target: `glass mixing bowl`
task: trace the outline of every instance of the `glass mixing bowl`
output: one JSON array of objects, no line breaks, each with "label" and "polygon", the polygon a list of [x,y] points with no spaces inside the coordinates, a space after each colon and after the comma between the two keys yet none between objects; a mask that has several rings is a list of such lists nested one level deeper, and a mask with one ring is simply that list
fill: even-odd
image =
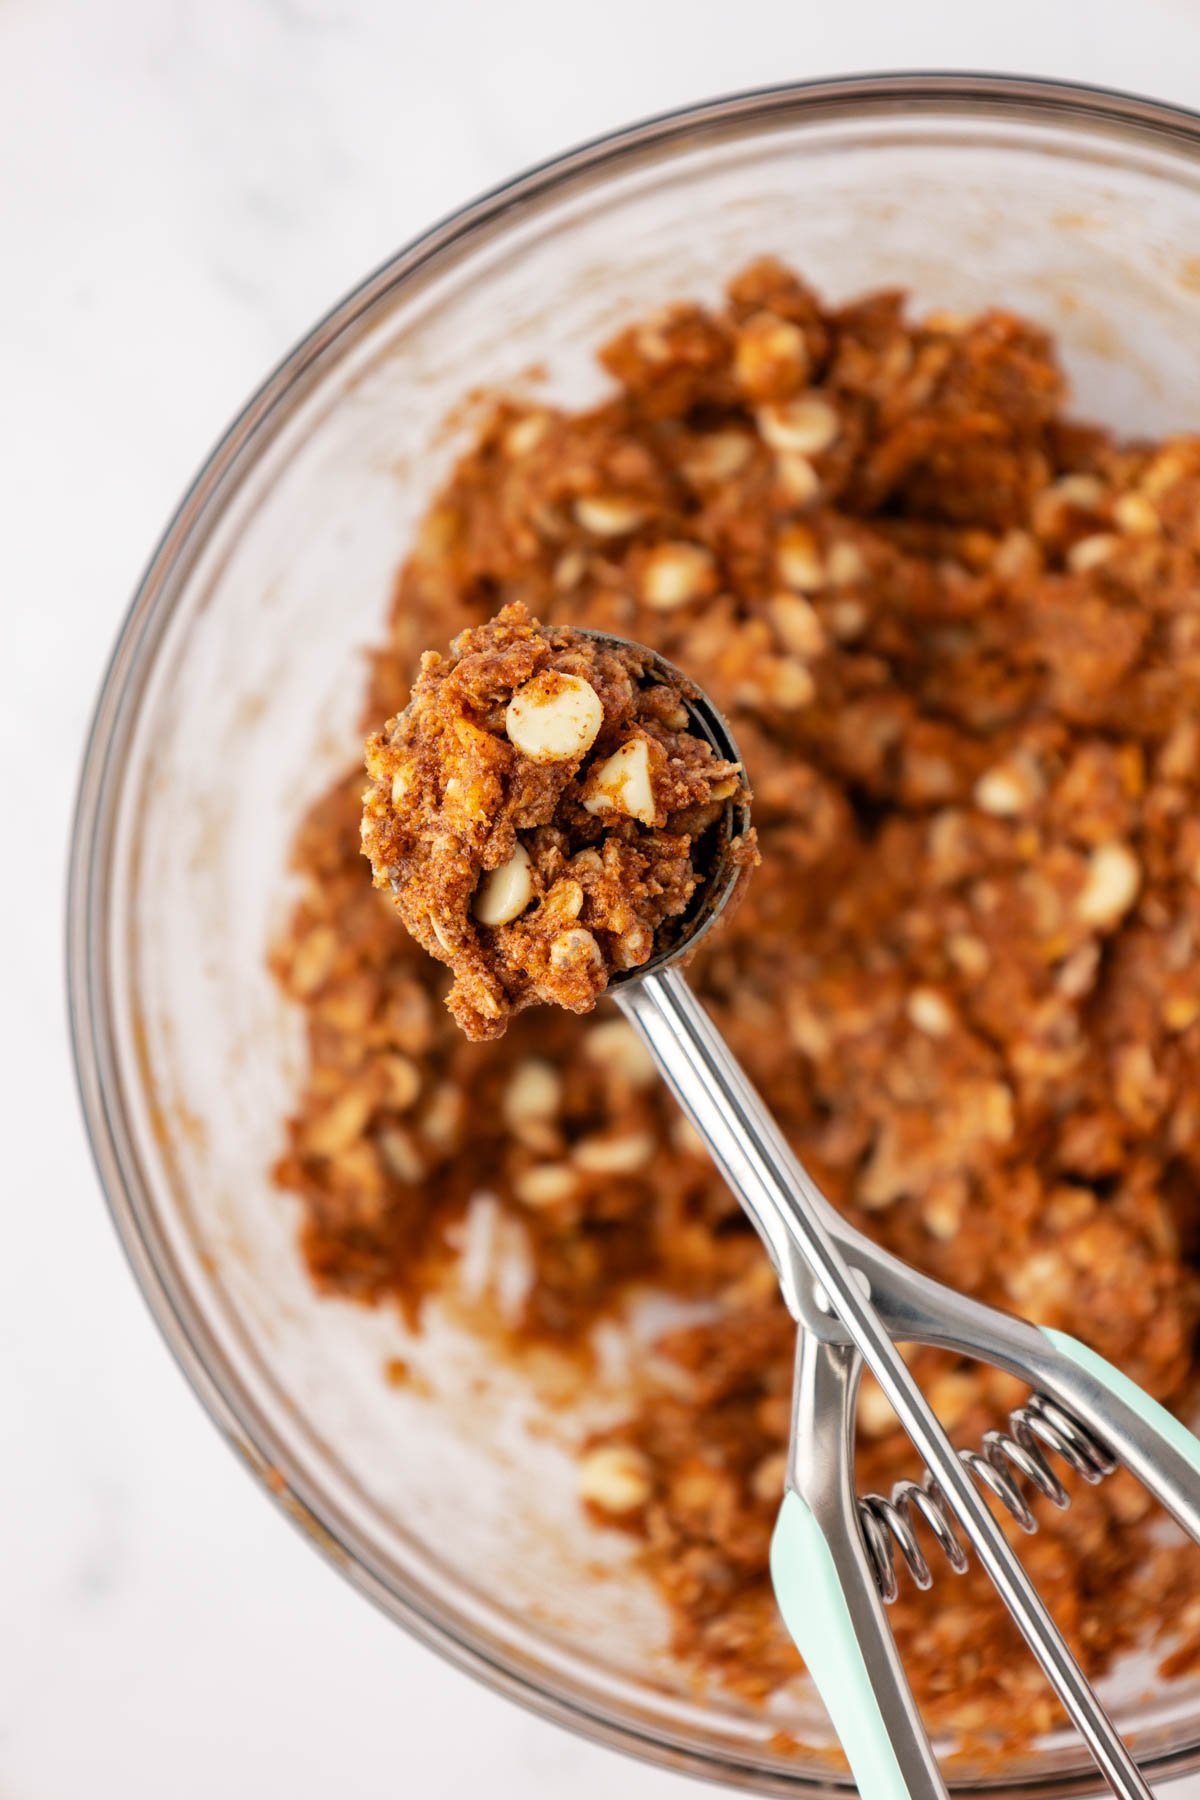
[{"label": "glass mixing bowl", "polygon": [[[265,970],[265,949],[289,902],[288,841],[310,800],[357,756],[364,650],[379,633],[396,564],[464,435],[447,417],[470,388],[524,383],[538,365],[552,396],[576,405],[601,389],[592,349],[621,323],[677,295],[708,297],[750,256],[777,252],[833,297],[901,283],[923,304],[963,310],[998,301],[1023,310],[1058,334],[1081,411],[1134,433],[1200,424],[1200,120],[1165,107],[1072,87],[949,76],[872,78],[784,88],[700,106],[580,149],[473,204],[397,256],[324,319],[263,386],[210,457],[165,534],[130,610],[98,703],[75,823],[70,909],[71,1006],[80,1082],[99,1171],[130,1260],[163,1332],[215,1421],[275,1497],[364,1593],[460,1665],[565,1725],[659,1761],[769,1792],[846,1790],[821,1712],[803,1689],[758,1714],[719,1694],[699,1695],[666,1653],[664,1620],[622,1537],[585,1524],[574,1502],[568,1421],[443,1317],[414,1344],[396,1315],[314,1296],[295,1250],[296,1207],[267,1178],[302,1059],[301,1030]],[[1150,1659],[1121,1667],[1104,1691],[1154,1776],[1200,1765],[1200,1685],[1157,1682]],[[990,1763],[958,1762],[956,1787],[1044,1795],[1095,1788],[1079,1744],[1064,1736]],[[384,1361],[402,1354],[422,1377],[398,1389],[383,1378]],[[780,1730],[815,1748],[795,1756],[772,1746]]]}]

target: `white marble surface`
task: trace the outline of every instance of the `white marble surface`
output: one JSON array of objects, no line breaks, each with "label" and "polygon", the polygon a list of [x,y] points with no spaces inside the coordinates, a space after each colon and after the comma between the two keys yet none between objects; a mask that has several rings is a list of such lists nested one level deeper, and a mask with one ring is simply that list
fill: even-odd
[{"label": "white marble surface", "polygon": [[94,689],[134,580],[165,516],[208,445],[264,370],[335,296],[400,242],[471,193],[574,140],[666,105],[787,76],[917,66],[1017,69],[1108,82],[1200,105],[1200,16],[1193,0],[1008,0],[997,8],[951,0],[737,0],[608,0],[602,8],[551,0],[115,0],[0,0],[0,514],[5,570],[0,609],[0,805],[6,839],[22,845],[19,882],[0,882],[5,1007],[0,1031],[5,1109],[5,1227],[0,1254],[0,1788],[4,1800],[109,1800],[414,1795],[440,1800],[480,1793],[597,1800],[619,1783],[628,1800],[668,1800],[698,1790],[679,1777],[630,1765],[533,1720],[452,1672],[368,1608],[277,1517],[223,1447],[167,1357],[132,1286],[101,1204],[77,1119],[63,1025],[59,893],[76,760]]}]

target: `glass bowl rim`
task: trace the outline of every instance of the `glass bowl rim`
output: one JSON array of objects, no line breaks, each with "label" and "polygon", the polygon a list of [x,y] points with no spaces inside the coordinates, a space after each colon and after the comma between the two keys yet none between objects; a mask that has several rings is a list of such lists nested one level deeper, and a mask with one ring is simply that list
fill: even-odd
[{"label": "glass bowl rim", "polygon": [[[970,71],[903,71],[786,82],[674,108],[608,132],[534,165],[455,209],[388,258],[333,306],[281,359],[223,433],[191,481],[149,559],[118,631],[87,732],[71,830],[66,901],[66,992],[75,1077],[93,1162],[124,1253],[161,1336],[212,1421],[279,1508],[365,1596],[450,1662],[538,1714],[591,1739],[662,1766],[756,1791],[845,1800],[854,1783],[836,1770],[777,1772],[721,1752],[686,1746],[664,1732],[536,1681],[377,1572],[364,1545],[330,1516],[246,1394],[218,1380],[200,1342],[199,1320],[149,1228],[146,1195],[138,1190],[123,1117],[108,1001],[109,869],[124,750],[161,634],[179,599],[190,554],[218,518],[241,473],[265,448],[320,368],[379,304],[420,273],[461,252],[475,235],[580,180],[671,148],[687,137],[748,134],[777,124],[874,117],[886,113],[958,116],[969,106],[977,117],[1045,122],[1168,146],[1200,163],[1200,111],[1090,84]],[[995,1774],[956,1785],[955,1793],[1029,1800],[1100,1792],[1103,1783],[1082,1757],[1078,1766],[1041,1776]],[[1200,1711],[1193,1739],[1144,1763],[1143,1772],[1153,1782],[1200,1770]]]}]

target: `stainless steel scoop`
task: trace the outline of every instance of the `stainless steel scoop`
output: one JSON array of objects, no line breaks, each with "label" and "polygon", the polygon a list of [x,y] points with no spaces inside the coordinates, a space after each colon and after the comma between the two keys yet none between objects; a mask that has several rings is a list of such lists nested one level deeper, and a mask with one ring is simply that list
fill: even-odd
[{"label": "stainless steel scoop", "polygon": [[[1024,1498],[1023,1481],[1059,1505],[1068,1499],[1045,1454],[1054,1451],[1089,1481],[1123,1463],[1192,1537],[1200,1541],[1200,1444],[1168,1412],[1083,1344],[977,1303],[918,1273],[862,1236],[839,1216],[791,1151],[781,1131],[687,984],[680,962],[718,921],[739,878],[726,853],[747,819],[732,802],[715,846],[712,870],[679,934],[643,967],[614,975],[609,987],[762,1237],[799,1330],[791,1443],[786,1488],[772,1547],[772,1574],[781,1611],[831,1714],[861,1792],[866,1797],[945,1796],[947,1789],[886,1621],[885,1602],[895,1594],[894,1548],[922,1586],[932,1579],[914,1525],[924,1522],[954,1568],[966,1567],[958,1530],[983,1565],[1113,1792],[1131,1800],[1151,1791],[1010,1545],[980,1485],[1029,1530],[1036,1525]],[[1011,1434],[990,1433],[982,1451],[956,1451],[896,1346],[902,1342],[940,1346],[1009,1371],[1030,1385],[1034,1399],[1015,1413]],[[863,1367],[871,1369],[928,1471],[924,1484],[902,1483],[892,1496],[857,1499],[853,1483],[855,1400]],[[741,760],[727,723],[697,686],[647,650],[647,672],[680,687],[696,727],[724,759]]]}]

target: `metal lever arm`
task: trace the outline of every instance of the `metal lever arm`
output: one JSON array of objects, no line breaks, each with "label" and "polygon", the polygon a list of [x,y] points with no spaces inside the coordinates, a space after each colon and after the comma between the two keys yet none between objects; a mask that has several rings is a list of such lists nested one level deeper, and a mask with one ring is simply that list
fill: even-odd
[{"label": "metal lever arm", "polygon": [[[1196,1541],[1200,1543],[1200,1442],[1182,1423],[1094,1351],[1059,1332],[1038,1327],[956,1291],[906,1265],[863,1237],[836,1214],[829,1228],[844,1257],[869,1279],[874,1303],[893,1341],[931,1344],[988,1362],[1017,1376],[1035,1390],[1055,1400],[1092,1432]],[[852,1341],[842,1321],[822,1314],[809,1323],[818,1336],[836,1344]]]}]

